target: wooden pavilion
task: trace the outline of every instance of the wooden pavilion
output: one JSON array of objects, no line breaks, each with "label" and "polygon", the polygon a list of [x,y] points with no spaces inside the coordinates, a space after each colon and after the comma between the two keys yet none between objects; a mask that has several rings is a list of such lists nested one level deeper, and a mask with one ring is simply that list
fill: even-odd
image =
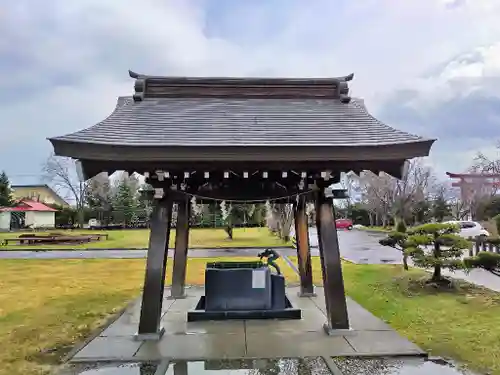
[{"label": "wooden pavilion", "polygon": [[135,93],[130,97],[120,97],[115,109],[110,116],[92,127],[70,134],[50,139],[56,155],[80,159],[85,179],[100,173],[121,170],[143,174],[155,190],[155,204],[153,212],[140,319],[137,339],[160,339],[163,332],[160,323],[173,203],[178,204],[178,213],[173,273],[172,298],[183,297],[188,244],[190,199],[194,194],[198,199],[251,200],[273,200],[287,203],[294,196],[298,261],[302,296],[314,294],[305,205],[306,201],[314,199],[327,314],[327,332],[338,329],[349,329],[349,324],[332,199],[325,196],[325,188],[338,181],[341,172],[370,170],[376,173],[383,171],[400,178],[408,159],[428,155],[434,141],[393,129],[371,116],[361,102],[350,98],[348,84],[354,75],[336,78],[218,78],[150,76],[128,72],[135,81]]}]

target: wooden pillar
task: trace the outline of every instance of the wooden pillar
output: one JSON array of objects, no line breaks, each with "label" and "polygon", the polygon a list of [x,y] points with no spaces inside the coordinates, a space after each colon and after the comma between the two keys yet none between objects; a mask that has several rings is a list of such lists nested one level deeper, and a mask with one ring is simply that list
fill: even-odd
[{"label": "wooden pillar", "polygon": [[298,200],[295,204],[294,218],[295,226],[295,231],[297,242],[297,249],[298,267],[300,279],[300,291],[299,296],[304,297],[308,297],[315,296],[314,290],[312,269],[308,225],[308,221],[306,211],[306,200],[304,196],[299,196]]},{"label": "wooden pillar", "polygon": [[322,268],[324,290],[327,320],[324,327],[326,332],[330,334],[339,329],[349,329],[349,324],[345,293],[342,273],[341,262],[337,232],[335,224],[335,217],[333,203],[333,199],[325,197],[323,185],[317,193],[316,200],[316,223],[318,235],[318,242]]},{"label": "wooden pillar", "polygon": [[168,255],[168,248],[170,233],[172,213],[172,198],[168,196],[160,200],[155,200],[150,226],[150,234],[143,291],[139,325],[138,332],[136,335],[136,340],[159,340],[165,330],[160,325],[162,313],[162,305]]},{"label": "wooden pillar", "polygon": [[186,198],[178,202],[177,218],[174,256],[173,265],[172,283],[171,294],[170,298],[185,298],[185,285],[187,261],[189,236],[190,201]]}]

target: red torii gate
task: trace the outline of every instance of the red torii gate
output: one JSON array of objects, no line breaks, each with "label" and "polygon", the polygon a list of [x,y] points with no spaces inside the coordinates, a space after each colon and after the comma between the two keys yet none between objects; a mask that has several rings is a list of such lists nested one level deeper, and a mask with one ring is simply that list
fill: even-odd
[{"label": "red torii gate", "polygon": [[461,192],[461,197],[463,201],[468,202],[470,201],[472,195],[478,188],[482,188],[486,186],[490,186],[494,188],[500,188],[500,174],[492,173],[465,173],[461,174],[446,172],[449,178],[454,179],[460,179],[452,183],[452,187],[459,187]]}]

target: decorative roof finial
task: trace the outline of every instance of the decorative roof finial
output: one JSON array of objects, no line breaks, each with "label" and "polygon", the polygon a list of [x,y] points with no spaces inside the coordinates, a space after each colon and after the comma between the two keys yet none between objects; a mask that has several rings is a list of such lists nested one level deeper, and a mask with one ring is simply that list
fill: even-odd
[{"label": "decorative roof finial", "polygon": [[129,70],[128,69],[129,75],[130,77],[135,79],[139,78],[140,75],[137,73],[133,71]]}]

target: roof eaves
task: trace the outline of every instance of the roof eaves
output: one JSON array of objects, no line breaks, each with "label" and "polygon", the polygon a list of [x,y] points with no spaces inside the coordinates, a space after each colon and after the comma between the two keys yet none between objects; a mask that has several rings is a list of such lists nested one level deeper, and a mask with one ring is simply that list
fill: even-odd
[{"label": "roof eaves", "polygon": [[[134,102],[132,96],[120,96],[117,98],[117,102],[114,109],[106,118],[90,127],[82,130],[88,131],[94,128],[99,126],[100,124],[104,122],[112,116],[118,111],[122,108]],[[49,137],[45,138],[49,141],[54,145],[53,140],[58,141],[62,140],[63,141],[67,141],[68,139],[72,139],[72,135],[81,131],[81,130],[76,132],[67,134],[61,136]],[[89,143],[84,141],[83,141],[83,143]]]}]

